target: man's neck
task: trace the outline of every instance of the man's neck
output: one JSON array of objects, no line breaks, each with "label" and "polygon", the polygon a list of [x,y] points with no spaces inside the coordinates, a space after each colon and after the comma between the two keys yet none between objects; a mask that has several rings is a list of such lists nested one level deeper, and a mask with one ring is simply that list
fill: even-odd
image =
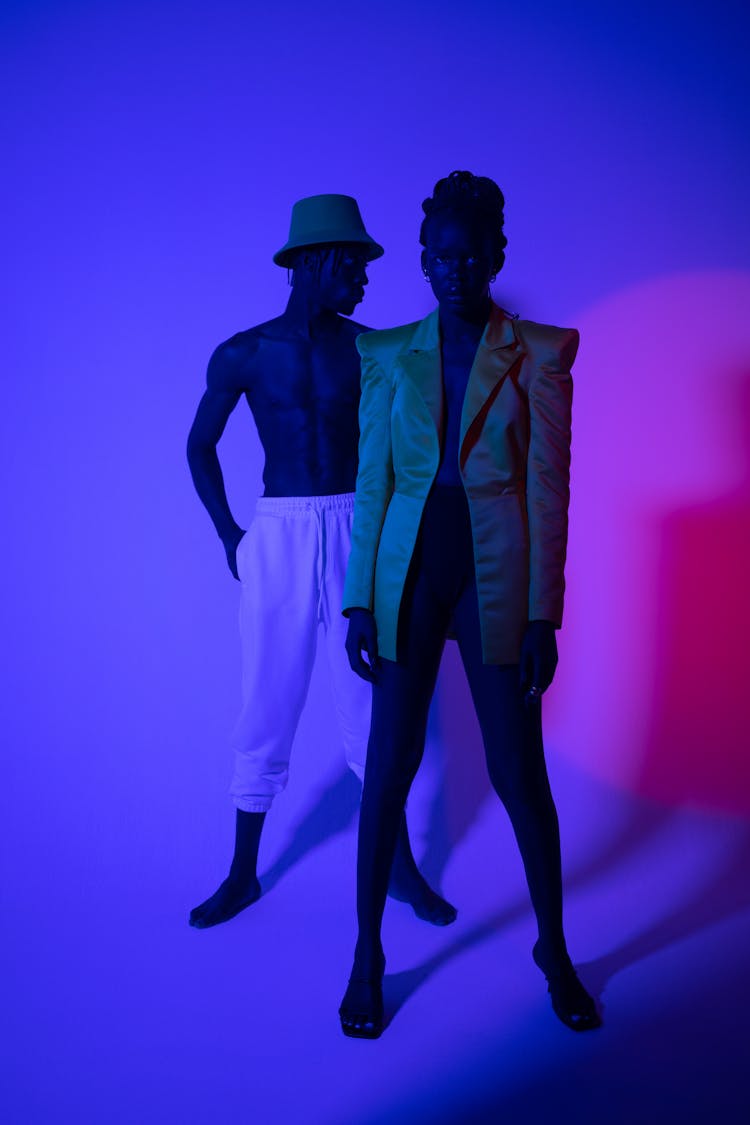
[{"label": "man's neck", "polygon": [[295,285],[292,289],[283,319],[294,334],[307,339],[328,335],[338,327],[338,315],[332,310],[322,305],[314,292]]}]

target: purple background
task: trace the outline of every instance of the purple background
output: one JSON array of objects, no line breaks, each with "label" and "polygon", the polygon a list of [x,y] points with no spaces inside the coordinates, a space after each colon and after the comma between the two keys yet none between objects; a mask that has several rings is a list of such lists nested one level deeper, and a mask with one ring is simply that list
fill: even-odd
[{"label": "purple background", "polygon": [[[744,1120],[741,1022],[748,991],[750,815],[746,682],[750,553],[750,260],[747,48],[750,22],[741,3],[593,2],[334,4],[60,3],[2,6],[5,375],[0,440],[6,534],[3,555],[3,938],[6,972],[3,1118],[14,1123],[251,1120],[291,1123],[474,1122],[502,1114],[581,1121]],[[286,238],[291,202],[306,194],[334,190],[356,195],[371,234],[386,246],[357,317],[375,328],[425,315],[432,303],[419,271],[420,200],[454,167],[494,177],[507,195],[507,265],[494,287],[497,301],[529,318],[578,327],[569,593],[559,675],[547,705],[547,751],[562,822],[571,952],[605,1007],[605,1030],[579,1040],[554,1020],[529,954],[534,932],[518,858],[504,815],[488,791],[474,719],[457,657],[448,649],[410,812],[418,857],[461,911],[454,928],[432,932],[397,904],[387,908],[388,996],[402,1007],[378,1045],[345,1041],[335,1017],[352,950],[357,785],[345,774],[324,667],[316,669],[287,790],[269,818],[259,867],[268,896],[234,923],[205,934],[189,930],[186,913],[221,879],[232,847],[228,736],[239,701],[237,590],[188,476],[184,446],[212,347],[232,333],[282,311],[287,277],[269,259]],[[232,506],[244,524],[260,489],[261,451],[245,407],[239,406],[221,447]]]}]

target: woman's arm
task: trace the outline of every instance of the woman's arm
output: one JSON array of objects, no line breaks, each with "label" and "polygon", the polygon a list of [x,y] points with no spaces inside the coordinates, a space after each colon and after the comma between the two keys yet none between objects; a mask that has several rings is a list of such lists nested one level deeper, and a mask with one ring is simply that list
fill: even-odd
[{"label": "woman's arm", "polygon": [[532,351],[533,368],[528,393],[530,430],[526,488],[530,543],[529,623],[522,644],[519,679],[528,705],[536,704],[552,682],[558,659],[555,631],[562,623],[565,582],[564,573],[567,545],[571,432],[572,382],[570,371],[580,341],[576,330],[545,329],[541,347]]},{"label": "woman's arm", "polygon": [[[379,541],[387,507],[393,492],[393,474],[390,418],[392,399],[391,380],[371,355],[366,341],[360,336],[356,342],[362,358],[362,391],[359,414],[360,433],[358,474],[357,478],[351,552],[347,571],[342,610],[350,619],[346,643],[347,653],[352,670],[365,680],[374,681],[378,665],[377,625],[373,613],[373,596],[375,565]],[[365,662],[362,656],[363,650],[368,658]]]},{"label": "woman's arm", "polygon": [[567,547],[571,433],[571,416],[573,385],[570,371],[578,348],[579,336],[576,330],[555,330],[556,339],[538,357],[528,390],[530,430],[526,488],[530,543],[529,621],[544,620],[561,627],[565,584],[564,571]]},{"label": "woman's arm", "polygon": [[359,412],[359,459],[351,549],[344,590],[342,609],[344,613],[357,607],[373,611],[374,573],[379,541],[386,511],[392,495],[394,481],[391,446],[391,426],[392,380],[371,354],[365,338],[359,336],[357,343],[362,359],[362,391]]}]

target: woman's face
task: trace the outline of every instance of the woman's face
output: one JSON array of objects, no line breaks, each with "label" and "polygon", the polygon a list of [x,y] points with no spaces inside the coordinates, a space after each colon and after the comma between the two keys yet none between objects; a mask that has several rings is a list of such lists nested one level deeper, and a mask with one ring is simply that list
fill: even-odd
[{"label": "woman's face", "polygon": [[441,307],[458,312],[468,312],[482,307],[488,299],[490,280],[495,271],[491,241],[484,226],[470,216],[446,211],[429,218],[425,231],[426,246],[422,256],[422,263],[428,274],[432,290]]}]

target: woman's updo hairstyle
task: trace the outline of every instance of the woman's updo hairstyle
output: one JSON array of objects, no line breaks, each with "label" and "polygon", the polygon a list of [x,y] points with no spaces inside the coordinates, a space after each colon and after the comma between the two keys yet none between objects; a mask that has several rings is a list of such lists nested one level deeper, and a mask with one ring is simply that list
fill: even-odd
[{"label": "woman's updo hairstyle", "polygon": [[426,228],[429,221],[435,215],[445,211],[467,214],[476,219],[485,227],[492,245],[493,269],[498,273],[504,263],[507,240],[503,234],[504,216],[504,197],[498,185],[488,177],[476,176],[467,171],[453,171],[449,176],[441,179],[435,185],[432,196],[423,201],[422,206],[425,215],[420,228],[420,244],[426,247]]}]

